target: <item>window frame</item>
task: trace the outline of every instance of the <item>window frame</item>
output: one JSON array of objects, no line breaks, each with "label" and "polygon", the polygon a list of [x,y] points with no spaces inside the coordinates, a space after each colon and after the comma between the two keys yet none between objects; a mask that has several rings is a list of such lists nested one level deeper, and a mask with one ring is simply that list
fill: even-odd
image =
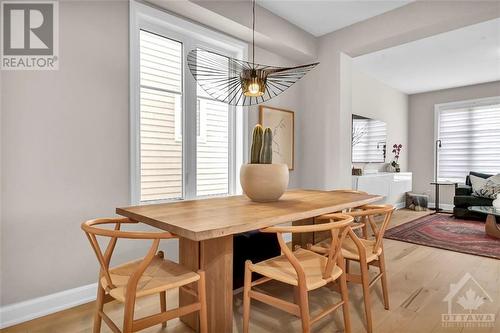
[{"label": "window frame", "polygon": [[[186,61],[187,52],[196,48],[202,48],[210,50],[238,59],[245,59],[247,55],[247,44],[226,35],[211,30],[168,12],[134,1],[130,1],[129,20],[129,45],[130,121],[130,204],[146,204],[203,198],[196,196],[196,153],[197,139],[189,136],[183,136],[182,147],[183,154],[182,171],[182,183],[183,191],[181,199],[168,199],[140,202],[141,190],[140,123],[140,30],[145,30],[182,43],[183,70],[182,83],[182,99],[183,110],[196,110],[192,112],[182,112],[182,133],[196,133],[196,122],[197,84],[189,71]],[[241,194],[241,188],[239,182],[239,167],[246,159],[248,142],[248,114],[239,107],[234,107],[229,112],[230,132],[228,136],[229,164],[228,169],[229,184],[228,195]]]},{"label": "window frame", "polygon": [[[206,123],[207,121],[206,114],[202,113],[198,113],[198,110],[202,110],[201,109],[202,104],[207,100],[203,98],[197,98],[197,104],[199,101],[199,105],[197,105],[197,116],[199,115],[199,135],[197,129],[197,140],[205,143],[207,139],[207,127]],[[180,103],[176,103],[175,113],[174,111],[175,122],[174,127],[175,125],[175,142],[182,142],[182,134],[181,127],[182,121],[178,122],[177,120],[182,117],[181,109],[177,107]]]},{"label": "window frame", "polygon": [[[439,172],[439,157],[436,150],[436,142],[439,138],[440,126],[440,112],[449,110],[458,109],[464,109],[468,108],[500,104],[500,96],[492,96],[494,97],[489,97],[474,99],[465,100],[450,102],[435,104],[434,107],[434,131],[433,154],[433,171],[434,179],[439,181],[443,181],[448,180],[443,178],[438,178]],[[465,179],[458,183],[465,184]]]}]

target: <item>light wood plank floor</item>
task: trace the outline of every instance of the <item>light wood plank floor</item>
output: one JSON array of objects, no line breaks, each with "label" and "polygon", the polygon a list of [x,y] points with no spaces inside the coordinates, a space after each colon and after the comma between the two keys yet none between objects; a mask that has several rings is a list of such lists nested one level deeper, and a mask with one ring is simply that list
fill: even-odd
[{"label": "light wood plank floor", "polygon": [[[385,239],[384,243],[386,252],[391,309],[387,311],[383,308],[380,284],[373,288],[372,293],[374,328],[375,333],[432,333],[443,332],[447,333],[500,332],[500,260],[485,258]],[[441,328],[441,314],[447,312],[447,304],[442,300],[449,291],[449,283],[457,283],[466,272],[470,272],[494,300],[481,306],[482,312],[496,314],[495,328]],[[2,330],[3,333],[67,333],[91,332],[93,302]],[[253,300],[250,332],[300,332],[299,319]],[[362,296],[361,285],[349,285],[353,332],[365,332],[363,316]],[[325,318],[313,326],[313,332],[343,332],[341,311]],[[326,288],[313,292],[310,299],[312,312],[317,311],[326,304],[336,302],[340,297],[335,293]],[[159,309],[159,297],[149,297],[139,300],[136,312],[136,317],[152,314]],[[234,297],[234,332],[242,332],[242,298],[240,293]],[[400,210],[395,213],[392,225],[401,224],[429,213]],[[172,333],[191,332],[178,320],[171,320],[165,330],[160,327],[151,328],[143,332],[168,332]],[[116,323],[121,323],[122,313],[122,305],[113,301],[105,306],[105,310]],[[272,284],[265,288],[291,300],[293,296],[292,291],[286,285]],[[177,306],[177,292],[169,292],[168,303],[170,307]],[[104,323],[102,332],[110,332]]]}]

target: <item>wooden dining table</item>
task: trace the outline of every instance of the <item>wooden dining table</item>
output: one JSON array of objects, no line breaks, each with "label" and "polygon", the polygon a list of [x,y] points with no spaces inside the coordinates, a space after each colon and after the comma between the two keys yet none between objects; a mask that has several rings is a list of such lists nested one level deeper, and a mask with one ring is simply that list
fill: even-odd
[{"label": "wooden dining table", "polygon": [[[288,190],[279,201],[264,203],[252,202],[244,195],[181,201],[166,203],[117,208],[115,213],[175,234],[179,236],[179,262],[192,270],[204,269],[206,276],[206,283],[209,333],[231,333],[233,326],[233,280],[233,235],[274,225],[290,222],[303,224],[318,216],[379,201],[382,196],[335,191],[306,190]],[[185,323],[198,332],[198,322],[197,313],[180,318]],[[179,305],[184,305],[195,301],[192,295],[181,290],[179,294]]]}]

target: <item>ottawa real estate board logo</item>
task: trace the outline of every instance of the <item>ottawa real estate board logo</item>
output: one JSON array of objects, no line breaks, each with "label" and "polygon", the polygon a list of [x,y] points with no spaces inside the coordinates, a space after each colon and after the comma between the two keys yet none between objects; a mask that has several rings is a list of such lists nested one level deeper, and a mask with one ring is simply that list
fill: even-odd
[{"label": "ottawa real estate board logo", "polygon": [[491,312],[490,304],[493,304],[493,300],[487,292],[470,273],[466,273],[457,283],[450,284],[449,291],[443,301],[448,304],[448,312],[441,315],[442,327],[454,327],[477,328],[494,327],[495,321],[495,313]]},{"label": "ottawa real estate board logo", "polygon": [[1,58],[0,69],[5,70],[58,70],[58,38],[58,1],[1,1]]}]

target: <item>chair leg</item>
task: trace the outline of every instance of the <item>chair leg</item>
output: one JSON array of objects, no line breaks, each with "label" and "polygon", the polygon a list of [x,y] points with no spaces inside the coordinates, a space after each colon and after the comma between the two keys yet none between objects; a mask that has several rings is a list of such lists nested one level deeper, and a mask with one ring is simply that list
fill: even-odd
[{"label": "chair leg", "polygon": [[252,273],[250,269],[250,266],[251,262],[246,260],[245,265],[244,281],[243,300],[243,333],[248,333],[249,331],[250,308],[250,304],[251,300],[249,294],[249,292],[251,288],[251,284],[252,280],[251,279]]},{"label": "chair leg", "polygon": [[362,231],[362,238],[366,239],[370,238],[368,236],[368,218],[365,216],[363,216],[360,221],[363,225],[361,229]]},{"label": "chair leg", "polygon": [[350,333],[351,331],[351,324],[350,317],[349,302],[347,284],[346,278],[346,274],[344,272],[340,277],[340,285],[341,295],[343,303],[343,315],[344,321],[345,333]]},{"label": "chair leg", "polygon": [[96,307],[96,311],[94,315],[94,318],[93,333],[100,333],[102,320],[101,316],[99,312],[103,310],[104,303],[105,291],[106,290],[103,289],[99,281],[97,288]]},{"label": "chair leg", "polygon": [[345,271],[348,275],[350,272],[350,261],[349,259],[345,259]]},{"label": "chair leg", "polygon": [[[166,291],[162,291],[161,293],[160,291],[160,303],[161,311],[162,313],[167,311],[167,304],[166,295]],[[167,326],[167,322],[166,321],[162,323],[162,328],[164,328]]]},{"label": "chair leg", "polygon": [[382,273],[381,279],[383,295],[384,304],[384,308],[389,311],[389,297],[388,292],[387,279],[384,254],[383,251],[379,257],[380,271],[381,275]]},{"label": "chair leg", "polygon": [[135,295],[130,295],[132,296],[126,297],[124,307],[124,313],[123,326],[122,333],[132,333],[132,326],[134,319],[135,299]]},{"label": "chair leg", "polygon": [[368,231],[366,223],[362,228],[362,238],[367,239],[368,239]]},{"label": "chair leg", "polygon": [[302,329],[303,333],[310,333],[310,316],[309,311],[308,296],[308,292],[305,286],[299,286],[299,290],[300,294],[299,303],[301,318],[302,325]]},{"label": "chair leg", "polygon": [[208,329],[207,320],[207,314],[206,293],[205,272],[203,271],[198,271],[199,276],[200,274],[200,279],[198,282],[198,296],[200,304],[199,320],[200,324],[200,333],[207,333]]},{"label": "chair leg", "polygon": [[367,261],[360,261],[362,283],[364,300],[366,318],[367,330],[368,333],[372,333],[372,323],[371,306],[371,302],[369,284],[369,279],[368,266],[366,262]]}]

